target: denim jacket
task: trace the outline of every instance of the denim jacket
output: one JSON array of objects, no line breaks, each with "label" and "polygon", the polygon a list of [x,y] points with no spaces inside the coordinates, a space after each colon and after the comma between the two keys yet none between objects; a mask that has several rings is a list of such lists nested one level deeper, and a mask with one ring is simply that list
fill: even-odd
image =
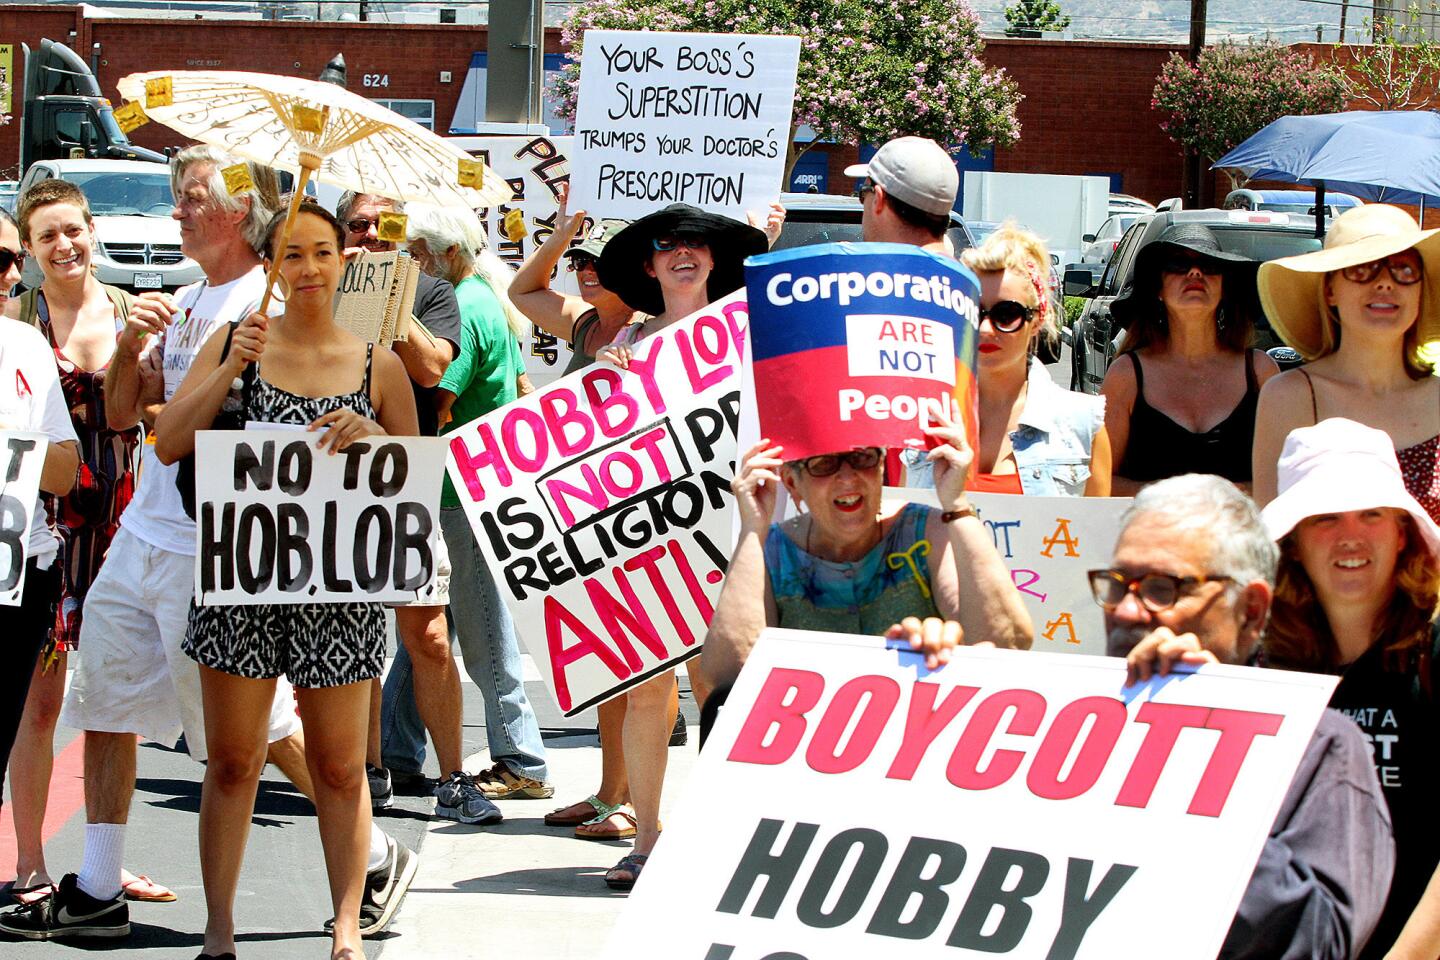
[{"label": "denim jacket", "polygon": [[[1090,474],[1090,462],[1093,439],[1104,423],[1105,398],[1068,391],[1056,385],[1045,366],[1032,357],[1029,370],[1027,398],[1017,428],[1010,436],[1023,493],[1030,496],[1083,496]],[[902,452],[907,486],[934,487],[933,474],[925,451],[907,451]]]}]

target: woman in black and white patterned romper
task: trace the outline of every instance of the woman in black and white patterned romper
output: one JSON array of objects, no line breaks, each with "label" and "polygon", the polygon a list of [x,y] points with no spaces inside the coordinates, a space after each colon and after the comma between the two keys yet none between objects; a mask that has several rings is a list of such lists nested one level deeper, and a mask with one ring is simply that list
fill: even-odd
[{"label": "woman in black and white patterned romper", "polygon": [[[386,647],[386,624],[380,603],[192,607],[184,651],[200,664],[209,759],[202,793],[200,843],[208,916],[203,958],[235,954],[233,905],[259,777],[266,755],[266,721],[277,675],[286,674],[297,690],[335,914],[332,958],[363,958],[358,923],[370,833],[370,809],[364,763],[371,680],[381,675]],[[343,230],[329,211],[304,200],[281,262],[280,287],[287,292],[285,314],[268,318],[254,312],[232,330],[222,328],[207,343],[157,424],[157,452],[170,461],[193,450],[195,430],[207,428],[250,361],[259,364],[246,405],[247,420],[301,425],[324,431],[316,447],[333,455],[353,441],[371,435],[413,435],[418,431],[413,396],[403,365],[390,350],[377,351],[333,323],[331,306],[343,269]],[[264,249],[273,259],[283,213],[270,226]]]}]

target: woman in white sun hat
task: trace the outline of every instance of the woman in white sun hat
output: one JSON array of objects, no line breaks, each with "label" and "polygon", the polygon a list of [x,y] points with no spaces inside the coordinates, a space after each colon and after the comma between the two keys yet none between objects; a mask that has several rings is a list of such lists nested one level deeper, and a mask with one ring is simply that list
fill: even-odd
[{"label": "woman in white sun hat", "polygon": [[1407,213],[1391,205],[1369,204],[1348,211],[1333,222],[1322,250],[1261,265],[1258,284],[1261,302],[1276,332],[1310,362],[1271,379],[1263,388],[1258,407],[1253,456],[1255,498],[1262,506],[1276,495],[1276,462],[1289,431],[1331,417],[1345,417],[1384,431],[1395,447],[1406,487],[1432,518],[1440,517],[1440,384],[1421,348],[1440,337],[1440,230],[1422,230]]},{"label": "woman in white sun hat", "polygon": [[1268,531],[1281,548],[1273,606],[1263,648],[1268,665],[1342,676],[1329,704],[1354,719],[1374,744],[1377,773],[1390,810],[1397,851],[1394,878],[1382,918],[1360,958],[1435,957],[1440,954],[1440,877],[1426,894],[1440,857],[1440,832],[1434,829],[1433,810],[1440,797],[1440,770],[1434,762],[1432,738],[1440,724],[1434,619],[1440,577],[1440,529],[1406,488],[1389,435],[1346,419],[1333,418],[1289,433],[1278,463],[1278,493],[1261,514]]}]

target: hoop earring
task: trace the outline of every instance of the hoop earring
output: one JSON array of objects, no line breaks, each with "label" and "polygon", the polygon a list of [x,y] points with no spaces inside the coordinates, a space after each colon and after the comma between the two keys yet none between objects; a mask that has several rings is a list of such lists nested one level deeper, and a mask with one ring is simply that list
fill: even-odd
[{"label": "hoop earring", "polygon": [[1217,332],[1221,333],[1225,332],[1227,319],[1225,306],[1222,302],[1217,308],[1216,313],[1216,326]]}]

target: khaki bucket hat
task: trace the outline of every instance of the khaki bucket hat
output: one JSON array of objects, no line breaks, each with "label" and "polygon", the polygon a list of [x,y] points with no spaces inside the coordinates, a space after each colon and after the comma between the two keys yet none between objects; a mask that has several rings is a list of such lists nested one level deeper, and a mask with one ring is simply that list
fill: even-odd
[{"label": "khaki bucket hat", "polygon": [[1324,325],[1334,322],[1324,294],[1324,277],[1328,273],[1381,259],[1413,248],[1421,255],[1424,273],[1417,344],[1422,345],[1440,337],[1440,229],[1423,230],[1407,212],[1389,204],[1367,204],[1349,210],[1333,221],[1320,251],[1266,262],[1259,268],[1258,285],[1261,303],[1276,332],[1308,361],[1318,358],[1324,351]]}]

